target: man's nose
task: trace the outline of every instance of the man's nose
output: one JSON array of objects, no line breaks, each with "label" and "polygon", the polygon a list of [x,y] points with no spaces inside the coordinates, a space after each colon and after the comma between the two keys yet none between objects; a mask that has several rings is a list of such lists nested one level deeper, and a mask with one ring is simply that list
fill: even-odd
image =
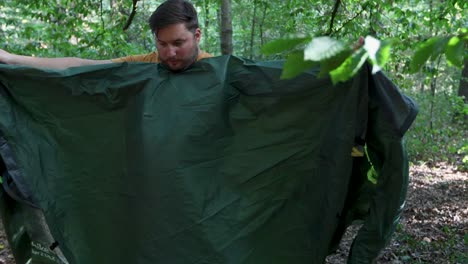
[{"label": "man's nose", "polygon": [[168,48],[167,52],[169,57],[170,55],[171,57],[176,55],[177,51],[177,47],[169,45]]}]

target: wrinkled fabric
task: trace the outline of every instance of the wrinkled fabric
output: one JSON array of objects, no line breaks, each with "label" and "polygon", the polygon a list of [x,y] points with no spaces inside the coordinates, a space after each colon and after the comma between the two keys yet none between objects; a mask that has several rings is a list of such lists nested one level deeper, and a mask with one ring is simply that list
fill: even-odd
[{"label": "wrinkled fabric", "polygon": [[[159,64],[127,63],[80,67],[59,71],[0,65],[0,129],[4,141],[0,153],[20,203],[28,202],[42,209],[51,233],[69,263],[91,264],[120,263],[150,264],[157,263],[251,264],[322,263],[336,246],[344,230],[353,220],[362,219],[363,225],[353,243],[348,263],[371,263],[389,240],[401,213],[408,183],[408,163],[402,137],[416,116],[417,106],[381,73],[372,75],[366,66],[350,81],[333,86],[329,79],[316,77],[318,71],[312,70],[290,80],[280,80],[281,62],[252,62],[229,55],[201,60],[184,73],[172,73]],[[366,157],[351,157],[352,148],[364,146],[379,177],[376,185],[366,179],[370,164]]]}]

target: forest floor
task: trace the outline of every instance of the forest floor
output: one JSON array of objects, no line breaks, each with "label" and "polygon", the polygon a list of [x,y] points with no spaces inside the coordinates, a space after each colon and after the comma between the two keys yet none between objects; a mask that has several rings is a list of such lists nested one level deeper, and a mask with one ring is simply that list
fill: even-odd
[{"label": "forest floor", "polygon": [[[422,263],[453,264],[468,264],[468,173],[458,171],[452,166],[444,164],[437,164],[431,167],[422,164],[412,166],[410,170],[410,185],[408,191],[407,202],[399,225],[390,243],[383,251],[377,262],[381,264]],[[341,264],[346,263],[346,258],[351,243],[359,227],[354,226],[348,229],[337,252],[327,258],[327,264]],[[0,225],[0,264],[15,264],[3,231]]]},{"label": "forest floor", "polygon": [[[410,166],[410,182],[407,195],[407,199],[402,217],[390,243],[383,251],[376,263],[382,264],[421,263],[454,264],[468,264],[468,172],[457,171],[455,167],[445,164],[439,164],[429,167],[424,164]],[[359,228],[351,226],[344,237],[336,254],[329,256],[327,260],[328,264],[341,264],[346,263],[346,259],[350,245]]]}]

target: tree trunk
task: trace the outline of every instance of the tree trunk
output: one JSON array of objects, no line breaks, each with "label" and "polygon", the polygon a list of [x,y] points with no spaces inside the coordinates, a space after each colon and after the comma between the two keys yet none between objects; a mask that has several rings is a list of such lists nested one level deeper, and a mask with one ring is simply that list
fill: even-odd
[{"label": "tree trunk", "polygon": [[251,24],[251,28],[250,45],[250,51],[249,58],[252,59],[253,57],[253,50],[255,33],[256,19],[257,13],[256,15],[257,9],[257,1],[255,0],[254,1],[253,6],[254,4],[252,19]]},{"label": "tree trunk", "polygon": [[221,3],[221,52],[223,55],[232,54],[233,50],[232,43],[232,36],[233,32],[232,29],[231,6],[231,0],[222,0]]},{"label": "tree trunk", "polygon": [[431,96],[430,115],[430,127],[431,131],[433,129],[433,125],[434,111],[435,101],[437,85],[437,81],[439,74],[440,65],[441,57],[439,56],[437,64],[436,65],[434,61],[431,68],[431,81],[430,85],[431,91]]},{"label": "tree trunk", "polygon": [[111,21],[112,21],[114,14],[114,12],[115,0],[109,0],[110,11],[110,15]]},{"label": "tree trunk", "polygon": [[204,16],[205,14],[204,28],[202,29],[204,34],[203,38],[204,40],[204,45],[205,49],[207,49],[209,42],[208,34],[209,22],[209,17],[210,13],[209,2],[210,1],[206,0],[204,2]]},{"label": "tree trunk", "polygon": [[466,59],[465,59],[461,77],[458,91],[458,95],[460,96],[464,96],[464,102],[467,103],[468,103],[468,60]]},{"label": "tree trunk", "polygon": [[268,6],[266,2],[263,2],[263,7],[262,18],[261,22],[259,26],[260,34],[260,43],[262,47],[264,44],[264,30],[263,28],[266,16]]}]

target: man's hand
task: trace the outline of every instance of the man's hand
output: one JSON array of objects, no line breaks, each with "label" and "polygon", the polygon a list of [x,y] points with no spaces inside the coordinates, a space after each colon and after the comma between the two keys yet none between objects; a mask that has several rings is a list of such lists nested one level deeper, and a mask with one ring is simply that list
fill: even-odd
[{"label": "man's hand", "polygon": [[358,40],[353,46],[352,50],[355,51],[356,51],[361,48],[364,44],[365,40],[363,36],[360,36]]}]

